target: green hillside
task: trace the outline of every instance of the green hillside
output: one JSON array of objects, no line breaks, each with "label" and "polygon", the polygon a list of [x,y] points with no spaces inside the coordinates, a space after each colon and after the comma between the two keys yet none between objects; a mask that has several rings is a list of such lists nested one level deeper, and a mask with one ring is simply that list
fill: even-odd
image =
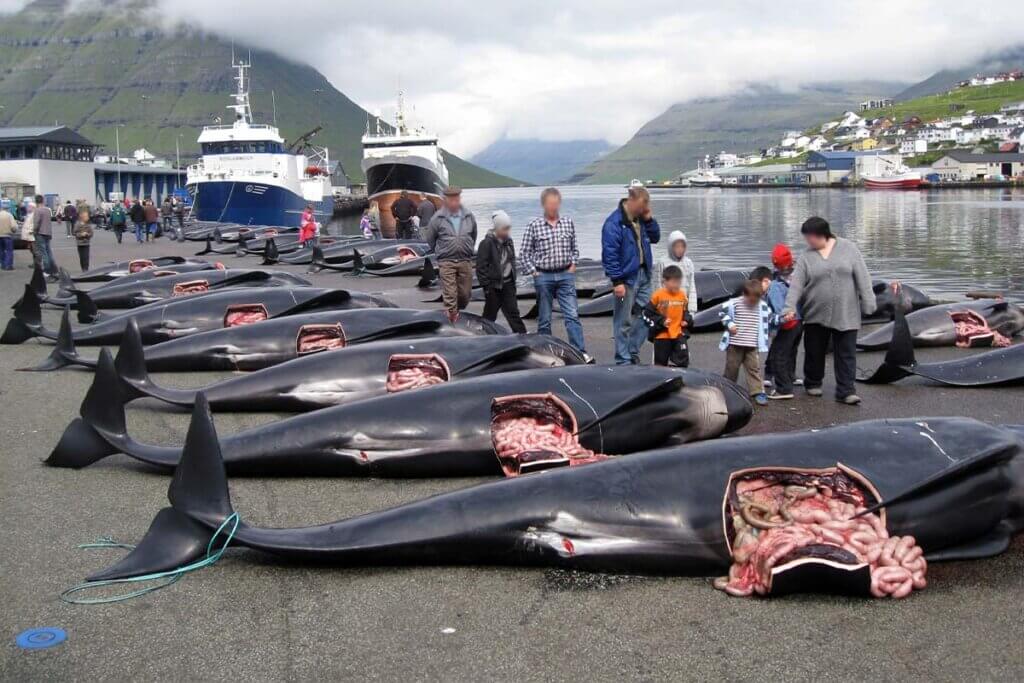
[{"label": "green hillside", "polygon": [[985,86],[958,88],[952,91],[898,102],[892,107],[867,111],[861,114],[867,118],[886,116],[901,121],[912,116],[917,116],[924,122],[972,110],[977,114],[988,114],[998,112],[1001,105],[1011,102],[1024,100],[1024,80]]},{"label": "green hillside", "polygon": [[[209,34],[183,29],[168,35],[155,27],[137,23],[142,13],[118,5],[114,11],[64,11],[66,0],[37,0],[15,15],[0,19],[0,125],[40,125],[58,122],[76,129],[114,153],[116,126],[120,126],[121,155],[139,147],[173,159],[177,140],[184,161],[198,155],[196,140],[200,128],[219,116],[228,121],[228,96],[234,89],[230,43]],[[327,147],[354,180],[362,180],[360,139],[365,127],[368,113],[328,83],[317,70],[264,51],[252,51],[251,92],[254,117],[259,123],[273,121],[273,92],[281,134],[289,140],[320,124],[325,127],[315,141]],[[516,185],[516,181],[475,166],[447,152],[452,183],[472,187]],[[247,48],[236,44],[236,53],[246,54]]]},{"label": "green hillside", "polygon": [[958,82],[969,79],[977,74],[990,74],[1024,68],[1024,44],[995,52],[976,61],[956,68],[947,69],[937,72],[928,78],[911,86],[893,97],[898,101],[910,100],[930,95],[943,93],[956,86]]},{"label": "green hillside", "polygon": [[702,156],[722,151],[754,151],[777,142],[787,129],[804,130],[809,123],[856,106],[857,102],[873,97],[892,95],[904,85],[888,82],[865,81],[817,84],[790,92],[764,87],[751,88],[734,96],[702,99],[676,104],[644,126],[622,147],[592,164],[572,179],[587,184],[622,183],[634,178],[664,180],[693,167]]}]

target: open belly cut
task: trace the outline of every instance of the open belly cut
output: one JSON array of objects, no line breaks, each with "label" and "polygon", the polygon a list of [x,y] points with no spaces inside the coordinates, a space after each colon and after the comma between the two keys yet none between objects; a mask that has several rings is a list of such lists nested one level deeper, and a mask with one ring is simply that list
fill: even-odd
[{"label": "open belly cut", "polygon": [[867,512],[880,499],[869,482],[839,466],[823,470],[771,469],[749,470],[732,474],[726,494],[723,520],[732,560],[729,575],[715,580],[715,587],[735,596],[817,590],[902,598],[926,586],[926,561],[913,536],[890,536],[885,525],[885,511]]},{"label": "open belly cut", "polygon": [[494,449],[504,474],[509,477],[555,467],[573,466],[595,462],[610,457],[585,448],[578,440],[578,421],[569,406],[553,394],[535,394],[495,398],[492,402],[491,415],[491,436]]},{"label": "open belly cut", "polygon": [[387,393],[393,393],[440,384],[450,381],[451,377],[450,369],[442,357],[436,354],[395,354],[390,357],[388,366],[386,387]]}]

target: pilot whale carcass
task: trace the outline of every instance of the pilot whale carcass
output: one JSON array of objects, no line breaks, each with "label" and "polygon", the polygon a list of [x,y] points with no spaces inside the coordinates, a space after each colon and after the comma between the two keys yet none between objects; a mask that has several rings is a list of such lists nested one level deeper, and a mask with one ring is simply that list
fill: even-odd
[{"label": "pilot whale carcass", "polygon": [[[190,408],[201,390],[212,409],[218,411],[261,411],[302,412],[469,378],[525,370],[584,364],[585,358],[566,343],[551,336],[533,335],[430,336],[423,338],[381,340],[360,344],[358,339],[329,353],[306,353],[286,362],[251,373],[232,377],[198,389],[174,389],[155,384],[147,372],[145,353],[137,336],[128,331],[115,361],[116,374],[109,374],[110,364],[105,364],[93,379],[98,392],[118,390],[118,385],[126,386],[130,395],[147,396]],[[338,313],[358,321],[365,312]],[[402,309],[379,309],[384,318]],[[400,334],[392,327],[386,327],[377,334]],[[449,325],[438,330],[455,329]]]},{"label": "pilot whale carcass", "polygon": [[[71,330],[71,339],[78,345],[118,345],[129,320],[135,320],[141,332],[143,344],[152,344],[205,331],[251,323],[277,317],[318,310],[394,306],[387,301],[375,296],[345,291],[307,287],[271,287],[231,289],[159,301]],[[0,340],[1,344],[18,344],[36,336],[57,341],[59,334],[43,326],[38,296],[28,286]]]},{"label": "pilot whale carcass", "polygon": [[48,297],[43,302],[53,305],[89,309],[129,309],[166,299],[237,287],[298,287],[311,285],[310,281],[283,271],[277,271],[215,268],[181,273],[158,270],[148,271],[143,278],[134,277],[120,279],[83,292],[72,286],[64,290],[65,298]]},{"label": "pilot whale carcass", "polygon": [[904,314],[898,309],[891,343],[882,364],[872,372],[858,375],[858,381],[874,384],[891,383],[913,375],[920,376],[936,382],[952,386],[969,387],[1006,385],[1024,382],[1024,343],[982,352],[958,359],[929,363],[918,363],[915,356],[911,333]]},{"label": "pilot whale carcass", "polygon": [[[257,475],[322,476],[441,477],[517,474],[554,467],[578,465],[663,445],[712,438],[746,425],[752,411],[748,397],[734,384],[717,375],[660,368],[617,368],[580,365],[483,376],[326,408],[253,428],[222,438],[226,461],[231,472]],[[84,467],[118,451],[157,466],[174,468],[182,449],[138,443],[126,431],[124,405],[134,393],[123,390],[112,392],[106,384],[90,389],[80,411],[46,461],[53,466]],[[100,365],[112,363],[108,350],[101,351]]]},{"label": "pilot whale carcass", "polygon": [[[255,371],[319,352],[370,343],[377,340],[509,334],[506,328],[473,314],[464,313],[453,326],[444,312],[391,308],[359,308],[331,310],[328,305],[321,310],[316,309],[214,329],[142,348],[140,332],[134,321],[129,320],[123,332],[117,367],[130,377],[140,377],[143,370],[168,372],[227,371]],[[72,330],[65,314],[55,347],[45,362],[33,369],[43,371],[73,365],[96,367],[96,360],[79,356],[72,340]]]},{"label": "pilot whale carcass", "polygon": [[[948,346],[988,346],[999,342],[1000,337],[1011,338],[1024,330],[1024,306],[1000,299],[985,299],[974,301],[934,306],[910,313],[906,319],[914,346],[921,347]],[[894,324],[889,323],[858,339],[857,346],[865,350],[883,350],[888,348],[892,340]]]},{"label": "pilot whale carcass", "polygon": [[194,270],[211,268],[210,264],[204,261],[178,256],[164,256],[151,258],[140,258],[123,261],[107,263],[75,276],[71,276],[71,280],[76,283],[105,282],[148,270],[162,269],[185,273],[185,268]]},{"label": "pilot whale carcass", "polygon": [[194,409],[182,459],[168,490],[171,505],[159,511],[141,542],[122,561],[89,577],[90,581],[118,579],[171,570],[202,558],[225,523],[237,521],[228,542],[292,561],[343,566],[477,564],[555,567],[589,571],[721,577],[713,585],[735,596],[821,591],[901,598],[927,586],[928,562],[988,557],[1002,553],[1024,522],[1024,430],[996,427],[964,418],[876,420],[815,431],[721,439],[479,485],[388,509],[312,527],[263,529],[249,525],[233,510],[221,448],[230,453],[230,445],[219,441],[204,399]]}]

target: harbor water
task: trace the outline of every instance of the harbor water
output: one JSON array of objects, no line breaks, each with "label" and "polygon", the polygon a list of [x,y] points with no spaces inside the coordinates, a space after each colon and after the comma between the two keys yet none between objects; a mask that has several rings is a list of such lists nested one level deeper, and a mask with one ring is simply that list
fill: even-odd
[{"label": "harbor water", "polygon": [[[968,290],[994,290],[1017,299],[1024,299],[1024,189],[913,191],[858,191],[835,189],[681,189],[652,192],[652,207],[664,233],[678,228],[687,234],[690,254],[698,268],[746,268],[768,264],[773,244],[787,242],[797,254],[802,250],[799,229],[804,219],[817,214],[829,220],[835,232],[857,242],[874,277],[895,278],[917,285],[937,298],[960,299]],[[582,256],[599,258],[601,224],[625,191],[619,186],[563,187],[565,213],[575,218]],[[482,228],[489,225],[490,212],[502,208],[512,217],[517,242],[527,222],[539,214],[539,188],[466,190],[463,197],[465,205],[474,212]],[[331,232],[355,233],[359,221],[357,217],[335,225]]]}]

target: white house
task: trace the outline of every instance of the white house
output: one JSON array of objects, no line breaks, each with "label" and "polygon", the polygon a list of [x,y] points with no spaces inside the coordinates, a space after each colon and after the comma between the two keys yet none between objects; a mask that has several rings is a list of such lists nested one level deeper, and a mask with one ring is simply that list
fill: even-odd
[{"label": "white house", "polygon": [[809,136],[805,135],[801,135],[796,138],[794,146],[798,149],[804,150],[807,147],[811,140]]},{"label": "white house", "polygon": [[827,139],[820,135],[818,135],[811,139],[806,146],[806,151],[820,151],[825,148],[828,143]]},{"label": "white house", "polygon": [[921,138],[912,138],[908,139],[904,139],[900,144],[899,149],[901,155],[913,156],[927,152],[928,148],[928,142]]}]

